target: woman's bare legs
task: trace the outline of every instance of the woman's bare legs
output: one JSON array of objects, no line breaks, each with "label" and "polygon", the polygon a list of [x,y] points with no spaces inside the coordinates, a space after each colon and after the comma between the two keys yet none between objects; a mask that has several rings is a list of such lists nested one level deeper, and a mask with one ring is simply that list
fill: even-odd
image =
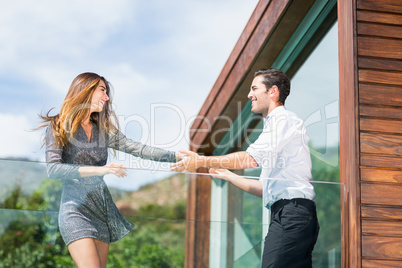
[{"label": "woman's bare legs", "polygon": [[99,257],[100,257],[102,268],[105,268],[107,263],[109,248],[109,244],[96,239],[94,239],[96,247],[97,247]]},{"label": "woman's bare legs", "polygon": [[68,249],[76,267],[79,268],[83,267],[87,268],[104,268],[106,267],[109,249],[109,244],[92,238],[83,238],[73,242],[68,245]]}]

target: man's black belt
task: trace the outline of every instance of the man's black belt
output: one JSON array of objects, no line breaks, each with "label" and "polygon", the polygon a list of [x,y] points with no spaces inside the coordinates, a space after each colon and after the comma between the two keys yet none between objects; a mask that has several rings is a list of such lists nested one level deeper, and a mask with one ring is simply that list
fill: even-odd
[{"label": "man's black belt", "polygon": [[301,198],[295,198],[291,199],[282,199],[275,202],[271,207],[271,213],[272,213],[276,214],[282,207],[290,203],[294,203],[294,204],[303,206],[307,208],[311,208],[315,206],[315,202],[309,199]]}]

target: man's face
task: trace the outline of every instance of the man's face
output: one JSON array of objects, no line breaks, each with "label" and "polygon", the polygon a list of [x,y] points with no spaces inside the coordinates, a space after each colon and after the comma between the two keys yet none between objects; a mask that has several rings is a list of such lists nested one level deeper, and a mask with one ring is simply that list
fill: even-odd
[{"label": "man's face", "polygon": [[270,94],[266,87],[262,82],[263,77],[261,76],[257,76],[253,79],[248,97],[252,102],[252,106],[251,110],[252,112],[258,114],[262,114],[265,118],[268,114],[269,108],[271,100],[269,97]]}]

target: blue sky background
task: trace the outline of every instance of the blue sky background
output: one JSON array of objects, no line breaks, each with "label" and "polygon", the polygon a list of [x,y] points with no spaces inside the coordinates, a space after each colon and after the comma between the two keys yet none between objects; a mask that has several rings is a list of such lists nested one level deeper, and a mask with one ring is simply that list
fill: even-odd
[{"label": "blue sky background", "polygon": [[[45,112],[53,107],[58,111],[72,81],[78,74],[88,71],[99,73],[107,78],[114,87],[114,106],[122,124],[122,129],[130,138],[171,150],[188,148],[188,129],[194,116],[196,116],[257,4],[258,0],[182,0],[164,1],[160,0],[140,1],[125,0],[109,1],[52,1],[48,0],[28,1],[0,1],[0,108],[0,120],[2,127],[0,134],[0,157],[28,157],[34,160],[44,161],[44,150],[40,148],[42,131],[29,131],[39,124],[37,113]],[[113,161],[133,166],[133,159],[119,154]]]}]

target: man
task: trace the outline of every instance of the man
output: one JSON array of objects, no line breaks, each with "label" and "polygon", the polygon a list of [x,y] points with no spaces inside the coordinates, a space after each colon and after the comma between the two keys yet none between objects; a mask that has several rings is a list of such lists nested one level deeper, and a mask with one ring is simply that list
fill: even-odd
[{"label": "man", "polygon": [[[288,78],[282,71],[275,69],[262,69],[255,73],[248,97],[252,102],[251,112],[261,114],[265,118],[263,131],[255,142],[249,146],[246,151],[237,152],[222,156],[202,156],[190,151],[180,151],[189,156],[182,161],[172,165],[172,171],[191,171],[201,167],[211,168],[209,171],[213,177],[224,179],[245,191],[263,198],[264,205],[271,210],[271,221],[265,241],[262,262],[262,267],[312,267],[312,252],[317,239],[319,228],[314,200],[315,194],[313,186],[308,181],[312,180],[310,151],[308,145],[308,137],[302,120],[293,113],[285,109],[284,104],[286,99],[290,92],[290,82]],[[259,181],[245,178],[221,168],[238,169],[252,168],[258,166],[262,169]]]}]

